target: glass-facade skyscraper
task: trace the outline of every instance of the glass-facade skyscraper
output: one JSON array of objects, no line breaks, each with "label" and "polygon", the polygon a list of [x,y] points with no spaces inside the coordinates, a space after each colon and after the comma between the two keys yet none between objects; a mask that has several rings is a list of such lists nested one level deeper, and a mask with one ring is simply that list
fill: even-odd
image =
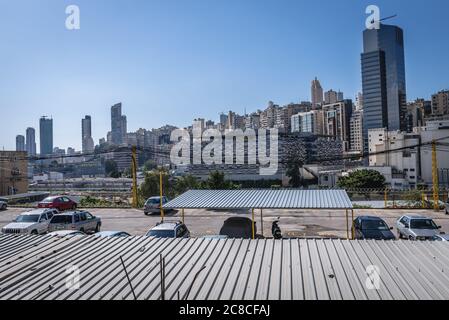
[{"label": "glass-facade skyscraper", "polygon": [[53,152],[53,120],[46,117],[42,117],[40,120],[40,154],[43,155],[51,155]]},{"label": "glass-facade skyscraper", "polygon": [[111,107],[111,133],[112,143],[115,145],[120,145],[126,142],[127,125],[127,121],[126,116],[122,115],[122,104],[118,103]]},{"label": "glass-facade skyscraper", "polygon": [[26,129],[26,151],[27,151],[29,156],[35,156],[36,154],[36,148],[35,133],[35,129],[30,127]]},{"label": "glass-facade skyscraper", "polygon": [[406,123],[405,119],[407,106],[406,101],[406,90],[405,67],[404,49],[403,30],[397,26],[381,24],[379,29],[368,29],[363,32],[363,43],[364,49],[361,56],[362,74],[363,99],[364,103],[364,137],[366,146],[369,129],[387,128],[389,130],[406,130]]}]

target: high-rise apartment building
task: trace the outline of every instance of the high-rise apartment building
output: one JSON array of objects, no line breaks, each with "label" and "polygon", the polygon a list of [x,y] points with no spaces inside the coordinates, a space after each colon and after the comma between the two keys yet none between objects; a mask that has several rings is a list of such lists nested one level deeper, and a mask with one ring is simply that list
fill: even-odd
[{"label": "high-rise apartment building", "polygon": [[22,135],[17,135],[16,138],[16,151],[26,151],[25,144],[25,137]]},{"label": "high-rise apartment building", "polygon": [[356,97],[355,106],[355,110],[363,110],[363,94],[360,92],[359,92]]},{"label": "high-rise apartment building", "polygon": [[352,105],[352,100],[348,99],[334,104],[323,105],[322,112],[323,110],[323,131],[324,135],[335,137],[337,139],[342,141],[344,146],[344,151],[350,151],[350,119],[352,115],[353,106]]},{"label": "high-rise apartment building", "polygon": [[35,133],[35,129],[30,127],[26,129],[26,150],[29,156],[35,156],[36,154],[36,148]]},{"label": "high-rise apartment building", "polygon": [[360,110],[356,109],[355,112],[354,110],[350,119],[350,151],[354,152],[358,152],[362,153],[363,151],[363,110]]},{"label": "high-rise apartment building", "polygon": [[311,85],[311,95],[312,105],[312,109],[317,109],[321,107],[323,103],[323,90],[319,81],[316,77],[312,82]]},{"label": "high-rise apartment building", "polygon": [[445,115],[449,114],[449,90],[445,90],[447,91],[441,91],[437,93],[432,95],[431,105],[432,111],[432,115],[436,116]]},{"label": "high-rise apartment building", "polygon": [[82,152],[85,153],[89,153],[93,152],[95,147],[94,145],[94,141],[92,137],[92,127],[91,116],[87,115],[86,115],[84,119],[82,119]]},{"label": "high-rise apartment building", "polygon": [[406,130],[406,90],[405,67],[404,49],[403,30],[397,26],[381,24],[379,29],[368,29],[363,32],[363,52],[361,56],[363,97],[364,113],[364,132],[365,148],[367,148],[368,138],[368,130],[372,129],[385,128],[389,130]]},{"label": "high-rise apartment building", "polygon": [[0,151],[0,168],[3,170],[0,170],[0,196],[9,195],[19,194],[28,192],[28,181],[27,177],[28,173],[28,163],[27,156],[26,152]]},{"label": "high-rise apartment building", "polygon": [[343,100],[344,99],[343,92],[339,91],[337,92],[331,89],[331,90],[325,92],[324,95],[324,103],[327,104],[331,104],[336,103]]},{"label": "high-rise apartment building", "polygon": [[418,99],[414,101],[407,104],[406,125],[406,132],[413,132],[414,128],[419,127],[425,126],[425,117],[431,115],[431,102],[424,99]]},{"label": "high-rise apartment building", "polygon": [[40,120],[40,154],[43,155],[49,155],[53,153],[53,119],[43,116]]}]

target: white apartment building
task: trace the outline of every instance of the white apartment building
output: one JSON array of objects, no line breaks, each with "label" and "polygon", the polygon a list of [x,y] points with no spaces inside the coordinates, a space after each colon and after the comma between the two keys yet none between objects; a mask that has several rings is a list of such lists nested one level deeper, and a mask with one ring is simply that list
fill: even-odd
[{"label": "white apartment building", "polygon": [[[391,180],[397,180],[391,186],[395,188],[414,188],[417,186],[420,176],[419,148],[415,147],[420,143],[420,138],[419,134],[413,133],[406,133],[398,131],[388,131],[385,128],[381,129],[370,129],[368,132],[368,141],[370,157],[369,158],[369,166],[374,169],[378,167],[380,172],[385,176],[391,176]],[[388,173],[379,169],[383,167],[390,168]],[[405,147],[411,147],[409,149],[394,151]]]},{"label": "white apartment building", "polygon": [[[441,143],[449,143],[449,139],[438,140],[449,136],[449,120],[442,120],[440,121],[428,121],[425,127],[414,128],[415,132],[421,136],[421,142],[424,144],[436,139]],[[449,185],[449,148],[444,146],[438,146],[437,151],[437,166],[439,170],[440,180],[440,184],[445,185]],[[421,161],[421,177],[424,183],[431,185],[432,183],[432,150],[430,145],[421,147],[421,153],[420,151]]]}]

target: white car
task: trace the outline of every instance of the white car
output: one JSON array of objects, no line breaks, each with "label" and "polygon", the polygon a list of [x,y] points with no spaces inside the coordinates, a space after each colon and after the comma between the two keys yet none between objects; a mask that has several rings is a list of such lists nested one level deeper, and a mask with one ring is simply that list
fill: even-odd
[{"label": "white car", "polygon": [[5,201],[0,201],[0,211],[2,210],[6,210],[7,208],[7,202]]},{"label": "white car", "polygon": [[1,229],[2,233],[7,234],[30,234],[35,235],[40,234],[44,234],[48,232],[49,223],[51,219],[54,215],[59,212],[55,209],[37,209],[32,211],[24,212],[19,216],[11,223],[7,225]]}]

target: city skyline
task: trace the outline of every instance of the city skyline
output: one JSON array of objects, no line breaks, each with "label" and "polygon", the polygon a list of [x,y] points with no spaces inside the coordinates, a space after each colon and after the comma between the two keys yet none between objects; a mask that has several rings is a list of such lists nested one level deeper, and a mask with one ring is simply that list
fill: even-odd
[{"label": "city skyline", "polygon": [[[167,60],[160,56],[177,47],[173,42],[165,43],[160,37],[167,34],[166,25],[153,31],[140,30],[125,17],[119,19],[110,32],[99,26],[107,17],[101,15],[94,20],[88,12],[103,5],[109,8],[107,18],[120,17],[121,3],[108,5],[101,1],[94,4],[79,0],[82,18],[81,30],[71,33],[58,25],[58,19],[66,4],[49,3],[47,11],[31,3],[24,13],[15,4],[7,3],[5,12],[10,14],[2,21],[26,39],[13,41],[1,57],[12,63],[5,68],[5,77],[0,86],[6,116],[12,120],[10,126],[1,129],[0,147],[13,150],[16,135],[24,135],[27,127],[38,128],[38,118],[44,114],[54,118],[54,146],[81,148],[79,121],[86,113],[92,116],[92,135],[96,144],[110,130],[109,107],[121,101],[128,117],[128,131],[134,131],[141,127],[149,129],[168,124],[183,127],[189,125],[192,119],[199,117],[216,120],[221,112],[234,111],[243,115],[245,109],[253,111],[266,106],[268,100],[272,100],[281,105],[310,99],[310,81],[317,76],[325,92],[332,88],[343,91],[346,98],[354,99],[361,87],[360,54],[363,48],[361,34],[364,28],[366,2],[338,5],[329,1],[327,5],[343,17],[338,22],[325,20],[330,14],[319,5],[285,2],[281,9],[268,12],[275,4],[270,2],[263,8],[250,4],[233,3],[228,6],[241,10],[235,13],[222,4],[217,6],[225,11],[223,16],[213,24],[225,41],[220,45],[209,38],[213,35],[194,23],[202,2],[197,0],[185,13],[186,38],[182,43],[187,49]],[[448,4],[443,1],[434,1],[435,5],[420,4],[411,8],[396,2],[378,1],[382,16],[397,12],[399,17],[390,22],[405,30],[408,101],[420,97],[428,99],[437,91],[447,88],[443,55],[445,43],[434,44],[429,38],[429,32],[436,38],[444,37],[448,27],[437,18]],[[115,43],[112,35],[118,32],[118,41],[124,41],[126,35],[131,35],[130,46],[119,50],[126,58],[135,55],[136,61],[130,64],[125,62],[115,65],[121,57],[106,54],[104,62],[93,50],[86,49],[99,33],[108,37],[96,46],[103,53]],[[235,36],[239,45],[244,39],[236,35],[234,28],[227,30],[226,18],[233,17],[236,23],[247,25],[243,16],[253,11],[250,21],[257,23],[244,33],[247,39],[254,39],[255,43],[243,46],[237,51],[231,37]],[[168,7],[153,2],[136,4],[143,13],[137,17],[141,27],[151,8],[160,20],[167,14]],[[40,48],[40,44],[32,39],[34,33],[13,21],[13,17],[19,14],[30,23],[34,24],[38,32],[44,31],[42,40],[49,45],[49,49]],[[322,13],[321,25],[314,30],[313,37],[304,34],[307,20],[306,10],[312,18]],[[33,57],[18,49],[28,40],[28,46],[39,46]],[[277,23],[268,28],[258,20],[273,13]],[[423,20],[427,15],[432,21],[418,28],[413,24],[418,13]],[[169,32],[170,40],[174,40],[183,29],[176,23]],[[255,49],[259,50],[263,43],[268,47],[263,57],[255,55]],[[303,19],[291,22],[287,12],[294,8],[292,16],[299,15]],[[156,40],[145,45],[138,41],[138,36]],[[154,85],[159,82],[164,84],[164,90],[154,93]],[[314,47],[313,54],[305,55],[299,52],[309,47]],[[344,43],[339,53],[328,46]],[[36,18],[48,16],[48,27]],[[143,53],[153,57],[160,67],[155,66]],[[80,59],[63,48],[74,48]],[[199,62],[205,54],[211,56],[203,64]],[[205,50],[204,43],[210,43],[212,52]],[[19,58],[13,58],[10,52],[19,52]],[[7,27],[0,31],[8,39]],[[298,38],[303,41],[293,46],[292,41]],[[431,72],[437,63],[440,73]],[[184,57],[178,65],[173,59]],[[51,63],[49,59],[56,55],[58,59]],[[439,7],[438,13],[428,7]],[[21,117],[14,116],[14,112],[21,112]],[[39,76],[45,68],[46,77]],[[146,73],[139,72],[138,67],[145,69]],[[134,14],[137,8],[128,9]],[[28,78],[31,69],[35,74]],[[55,34],[57,41],[50,40]],[[17,89],[10,89],[18,84]],[[20,95],[17,90],[24,90]]]}]

